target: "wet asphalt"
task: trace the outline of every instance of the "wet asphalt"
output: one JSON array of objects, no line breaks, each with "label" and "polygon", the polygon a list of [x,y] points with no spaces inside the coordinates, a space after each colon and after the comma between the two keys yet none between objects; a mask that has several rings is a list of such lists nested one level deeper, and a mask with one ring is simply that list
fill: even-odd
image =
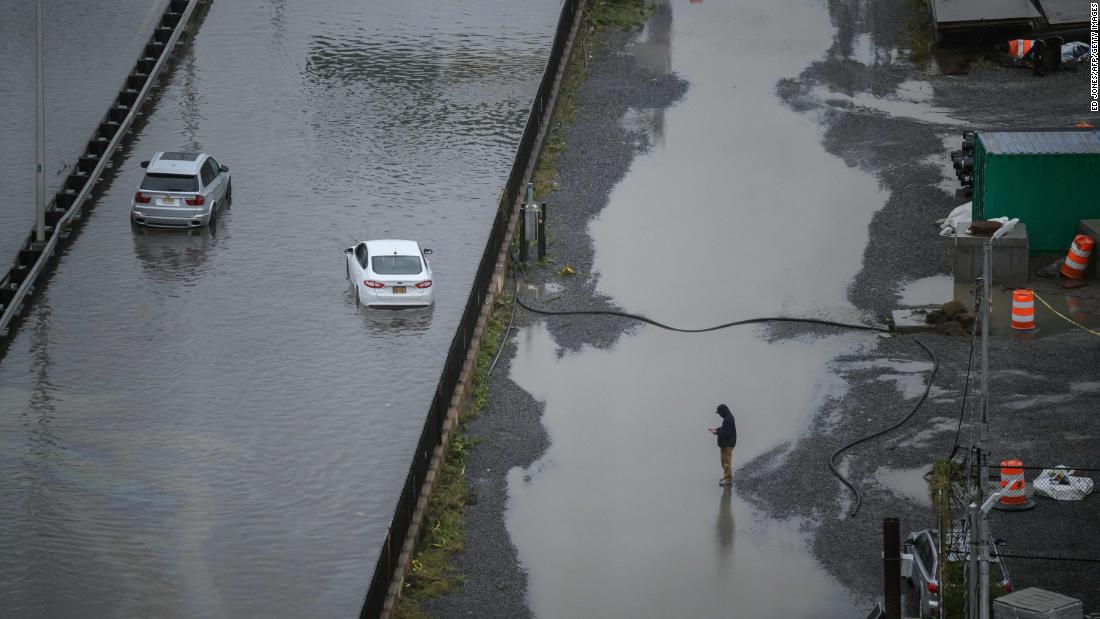
[{"label": "wet asphalt", "polygon": [[[1067,71],[1037,79],[1028,72],[979,63],[963,76],[940,75],[935,67],[913,67],[897,49],[908,47],[907,4],[897,0],[880,3],[832,2],[827,7],[836,31],[833,46],[797,76],[778,81],[775,90],[779,102],[819,122],[825,149],[848,165],[874,174],[889,197],[870,222],[861,268],[846,293],[850,303],[867,316],[882,317],[896,306],[907,282],[950,272],[950,245],[931,223],[957,205],[946,152],[958,147],[958,134],[965,129],[1071,125],[1085,118],[1085,74]],[[851,518],[852,496],[827,470],[826,460],[839,446],[886,426],[912,410],[934,365],[912,337],[880,338],[869,348],[835,359],[831,369],[847,386],[825,398],[803,433],[742,465],[737,473],[736,492],[772,519],[798,519],[813,539],[806,550],[865,607],[881,595],[880,522],[884,516],[901,516],[904,531],[936,526],[922,493],[921,476],[934,460],[950,453],[957,433],[964,445],[970,440],[971,423],[957,424],[969,354],[968,339],[920,335],[939,363],[930,397],[902,429],[847,453],[840,465],[863,492],[860,512]],[[627,109],[661,110],[680,98],[689,86],[672,74],[658,78],[622,52],[632,39],[622,34],[591,55],[589,78],[580,89],[577,119],[566,135],[567,150],[561,162],[562,185],[550,202],[572,205],[551,214],[551,267],[527,270],[524,298],[538,296],[549,307],[596,309],[611,307],[591,276],[594,252],[587,230],[636,156],[648,148],[645,131],[632,132],[623,119]],[[529,616],[527,579],[506,526],[509,469],[530,467],[549,445],[540,417],[543,405],[508,377],[514,349],[508,348],[492,378],[490,403],[470,428],[481,444],[472,451],[467,478],[476,500],[466,509],[467,543],[457,562],[466,575],[465,588],[426,607],[439,616]],[[1064,330],[1029,340],[995,336],[991,352],[994,405],[992,460],[1021,456],[1029,466],[1068,465],[1100,468],[1094,449],[1095,372],[1076,360],[1092,357],[1090,336]],[[1021,555],[1065,554],[1076,544],[1078,556],[1100,556],[1090,537],[1072,533],[1091,529],[1097,509],[1094,498],[1076,510],[1060,505],[1030,512],[1026,519],[995,515],[995,534],[1009,539],[1008,548]],[[1054,570],[1051,563],[1017,558],[1011,562],[1015,587],[1040,586],[1083,598],[1087,611],[1100,605],[1092,586],[1100,577],[1088,564]],[[562,356],[589,347],[610,348],[633,326],[620,319],[578,317],[547,320],[546,325]],[[770,332],[775,341],[798,338],[814,331],[789,327]],[[567,263],[581,275],[563,280],[554,272]],[[522,328],[538,321],[520,309],[515,323]],[[973,403],[975,376],[971,376],[969,401]],[[546,530],[551,540],[564,532]]]}]

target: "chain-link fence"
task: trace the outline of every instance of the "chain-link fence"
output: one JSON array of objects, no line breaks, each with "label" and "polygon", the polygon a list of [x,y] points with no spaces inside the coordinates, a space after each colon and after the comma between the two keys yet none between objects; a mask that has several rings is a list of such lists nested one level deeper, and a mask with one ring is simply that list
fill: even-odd
[{"label": "chain-link fence", "polygon": [[[1100,499],[1093,496],[1100,488],[1100,468],[1053,465],[996,464],[989,467],[983,497],[1000,490],[1002,495],[987,513],[990,560],[990,597],[995,598],[1012,591],[1036,587],[1081,600],[1087,613],[1100,612]],[[979,474],[976,465],[940,462],[931,480],[939,530],[945,533],[939,538],[942,603],[938,613],[946,619],[966,618],[969,593],[978,590],[969,586],[968,562],[971,551],[980,547],[980,539],[971,523],[977,498]]]}]

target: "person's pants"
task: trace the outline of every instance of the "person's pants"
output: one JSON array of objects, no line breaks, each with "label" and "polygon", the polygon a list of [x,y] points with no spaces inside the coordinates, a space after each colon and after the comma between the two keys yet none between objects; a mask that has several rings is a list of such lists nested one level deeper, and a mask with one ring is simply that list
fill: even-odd
[{"label": "person's pants", "polygon": [[720,447],[721,457],[721,462],[723,470],[723,480],[732,480],[731,457],[732,459],[732,447]]}]

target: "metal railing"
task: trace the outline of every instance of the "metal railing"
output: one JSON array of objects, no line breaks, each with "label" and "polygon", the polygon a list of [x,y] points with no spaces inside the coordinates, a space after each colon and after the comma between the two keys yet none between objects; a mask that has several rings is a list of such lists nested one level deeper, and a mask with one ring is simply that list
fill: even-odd
[{"label": "metal railing", "polygon": [[200,0],[170,0],[133,70],[128,74],[116,99],[93,133],[85,151],[46,210],[47,239],[42,247],[37,245],[33,229],[17,254],[15,265],[0,279],[0,341],[6,339],[8,327],[21,310],[46,265],[57,249],[66,229],[82,208],[140,111],[159,75],[166,65],[176,44],[195,13]]},{"label": "metal railing", "polygon": [[554,85],[560,68],[567,60],[563,56],[575,19],[585,0],[565,0],[557,25],[552,49],[517,150],[513,165],[499,203],[495,219],[472,284],[472,288],[447,356],[410,468],[396,505],[360,614],[363,619],[377,617],[382,611],[419,498],[419,493],[429,469],[435,448],[441,443],[446,415],[472,341],[482,307],[489,293],[499,254],[509,230],[509,224],[529,170],[537,155],[536,148],[540,129],[549,119]]}]

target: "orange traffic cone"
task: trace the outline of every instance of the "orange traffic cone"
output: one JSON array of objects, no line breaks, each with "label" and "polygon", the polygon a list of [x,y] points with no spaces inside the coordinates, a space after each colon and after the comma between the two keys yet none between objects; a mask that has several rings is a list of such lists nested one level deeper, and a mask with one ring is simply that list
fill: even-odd
[{"label": "orange traffic cone", "polygon": [[1060,270],[1061,274],[1066,277],[1073,279],[1083,279],[1093,245],[1094,242],[1092,238],[1086,235],[1077,235],[1074,239],[1065,261]]},{"label": "orange traffic cone", "polygon": [[1035,318],[1034,295],[1033,291],[1025,289],[1017,289],[1013,294],[1011,325],[1012,328],[1018,330],[1033,330],[1036,326]]},{"label": "orange traffic cone", "polygon": [[1029,499],[1026,493],[1026,483],[1022,461],[1015,459],[1001,461],[1000,473],[1001,477],[1000,483],[1001,497],[995,508],[1002,510],[1025,510],[1034,506],[1034,502]]}]

